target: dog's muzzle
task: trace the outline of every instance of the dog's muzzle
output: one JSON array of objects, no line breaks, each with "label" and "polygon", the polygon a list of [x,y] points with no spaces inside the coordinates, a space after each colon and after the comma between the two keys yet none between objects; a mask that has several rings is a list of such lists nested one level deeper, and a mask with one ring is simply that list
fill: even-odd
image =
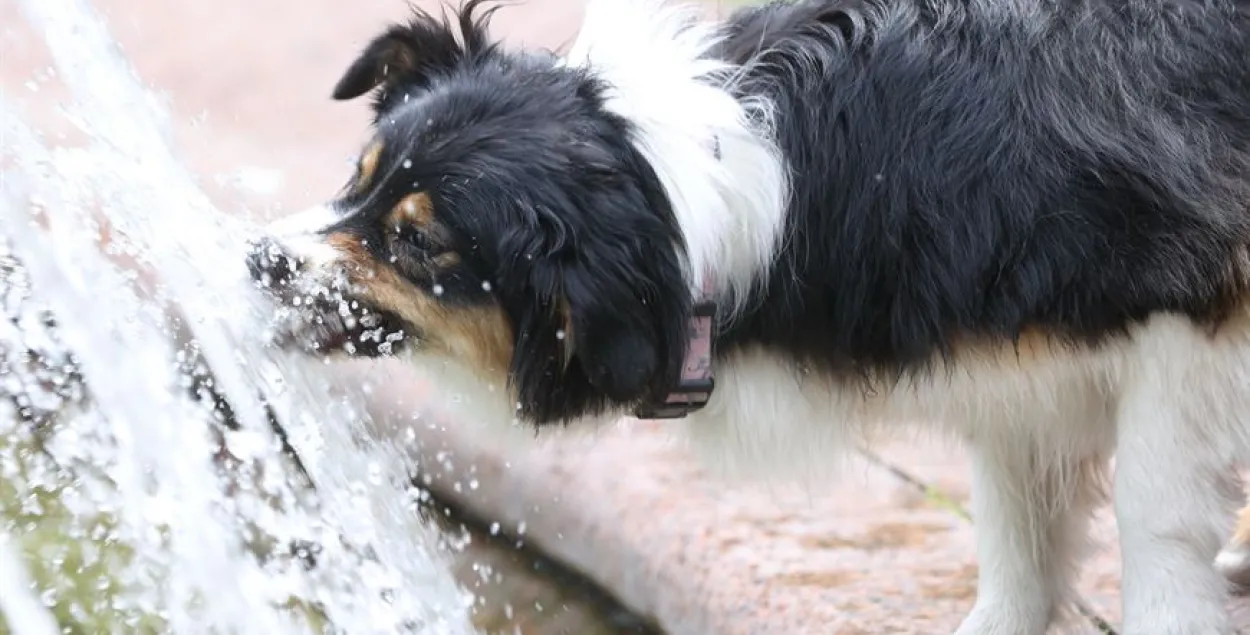
[{"label": "dog's muzzle", "polygon": [[300,270],[300,263],[294,256],[287,252],[279,241],[267,237],[254,242],[246,258],[246,263],[253,280],[265,288],[274,289],[290,285]]}]

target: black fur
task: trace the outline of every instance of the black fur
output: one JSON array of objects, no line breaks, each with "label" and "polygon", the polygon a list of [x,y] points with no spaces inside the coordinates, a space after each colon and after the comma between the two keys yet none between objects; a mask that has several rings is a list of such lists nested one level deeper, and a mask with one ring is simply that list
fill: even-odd
[{"label": "black fur", "polygon": [[845,0],[777,3],[735,14],[721,53],[736,62],[757,59],[740,90],[775,102],[779,144],[795,176],[788,228],[789,242],[761,291],[760,304],[723,335],[721,350],[758,343],[836,370],[907,372],[968,339],[1015,339],[1031,327],[1089,346],[1156,312],[1177,312],[1207,324],[1217,324],[1246,289],[1246,272],[1240,265],[1250,233],[1250,5],[1243,0]]},{"label": "black fur", "polygon": [[[808,0],[741,10],[728,20],[717,54],[747,67],[735,89],[743,97],[765,96],[775,104],[777,139],[793,178],[785,244],[746,312],[734,317],[715,344],[720,354],[757,344],[830,372],[895,375],[923,369],[967,340],[1011,341],[1034,329],[1079,345],[1094,346],[1154,313],[1172,312],[1215,327],[1243,297],[1250,218],[1250,4],[1243,0]],[[518,334],[512,373],[526,418],[537,423],[558,422],[665,391],[679,368],[691,300],[682,276],[680,231],[656,175],[631,144],[632,126],[603,108],[603,87],[590,71],[561,67],[542,52],[508,52],[489,41],[482,1],[473,0],[461,10],[456,26],[423,13],[373,42],[340,81],[334,96],[351,99],[380,84],[375,106],[378,133],[386,142],[381,183],[350,205],[381,215],[413,188],[429,192],[463,259],[464,293],[450,293],[445,302],[500,302]],[[575,355],[564,367],[562,303],[567,302]],[[488,295],[474,292],[483,280],[495,285]],[[376,226],[367,214],[345,222]]]},{"label": "black fur", "polygon": [[[431,195],[437,219],[463,263],[450,279],[429,280],[422,271],[398,269],[411,281],[425,287],[440,283],[443,303],[500,303],[517,334],[511,373],[525,419],[544,423],[566,421],[614,403],[629,403],[664,391],[679,371],[691,301],[681,292],[680,236],[668,202],[654,172],[631,144],[631,124],[603,109],[603,86],[585,71],[557,67],[546,52],[504,53],[486,35],[490,12],[480,0],[469,1],[454,24],[419,11],[407,26],[393,28],[370,44],[339,83],[334,95],[351,99],[380,84],[374,103],[377,134],[385,146],[376,174],[385,175],[364,192],[338,202],[341,207],[359,210],[339,227],[361,234],[383,260],[380,219],[406,194],[419,190]],[[413,243],[408,248],[421,252],[430,246]],[[573,347],[566,365],[565,346]]]}]

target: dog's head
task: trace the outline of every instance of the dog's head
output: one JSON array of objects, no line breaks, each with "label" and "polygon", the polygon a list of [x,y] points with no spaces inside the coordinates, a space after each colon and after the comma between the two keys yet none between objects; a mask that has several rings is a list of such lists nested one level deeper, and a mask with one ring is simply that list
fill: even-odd
[{"label": "dog's head", "polygon": [[375,90],[372,134],[344,191],[323,208],[281,220],[258,240],[248,262],[254,277],[298,317],[284,327],[285,341],[320,355],[346,354],[375,356],[411,353],[424,359],[469,366],[484,388],[506,388],[522,419],[535,423],[559,422],[627,407],[664,391],[679,372],[691,302],[683,273],[681,237],[660,181],[631,142],[631,124],[604,108],[606,87],[585,69],[567,66],[551,53],[504,51],[485,31],[492,11],[473,0],[451,21],[420,13],[408,24],[392,27],[372,41],[348,69],[332,93],[336,99],[353,99]]}]

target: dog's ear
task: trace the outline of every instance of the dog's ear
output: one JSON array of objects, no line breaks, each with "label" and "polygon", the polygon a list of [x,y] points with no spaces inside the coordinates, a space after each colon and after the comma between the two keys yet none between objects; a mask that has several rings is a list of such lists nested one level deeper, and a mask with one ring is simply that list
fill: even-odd
[{"label": "dog's ear", "polygon": [[663,389],[679,376],[690,306],[676,250],[662,247],[668,238],[660,225],[623,231],[578,227],[548,207],[534,206],[534,223],[515,229],[504,242],[500,291],[509,296],[517,332],[511,374],[523,418],[536,423],[563,421],[602,411],[608,405],[630,405]]},{"label": "dog's ear", "polygon": [[421,57],[421,42],[416,39],[410,28],[395,26],[373,40],[349,67],[334,87],[333,98],[337,100],[355,99],[379,85],[396,83],[402,78],[416,76],[423,61]]},{"label": "dog's ear", "polygon": [[663,357],[667,342],[662,331],[663,325],[647,304],[656,299],[644,297],[645,284],[603,284],[595,279],[600,275],[611,275],[609,267],[594,271],[581,265],[562,272],[563,296],[560,303],[569,308],[561,320],[566,368],[576,361],[592,386],[614,402],[629,403],[646,396],[665,364]]},{"label": "dog's ear", "polygon": [[380,85],[386,87],[406,82],[422,85],[431,74],[450,70],[463,61],[488,53],[495,48],[488,38],[487,29],[490,18],[498,6],[491,7],[477,13],[486,0],[470,0],[459,13],[454,26],[446,16],[439,20],[421,9],[415,9],[415,16],[407,25],[393,25],[369,43],[338,81],[331,96],[337,100],[349,100],[360,96]]}]

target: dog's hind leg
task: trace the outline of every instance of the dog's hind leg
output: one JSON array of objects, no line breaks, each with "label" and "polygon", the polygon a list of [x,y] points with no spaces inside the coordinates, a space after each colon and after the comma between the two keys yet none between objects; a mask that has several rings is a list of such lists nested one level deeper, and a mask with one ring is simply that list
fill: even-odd
[{"label": "dog's hind leg", "polygon": [[1100,499],[1104,461],[1094,456],[1083,460],[1053,460],[1031,444],[1005,438],[974,443],[972,504],[977,536],[978,586],[976,603],[956,635],[1042,635],[1072,598],[1074,570],[1087,541],[1089,512]]}]

